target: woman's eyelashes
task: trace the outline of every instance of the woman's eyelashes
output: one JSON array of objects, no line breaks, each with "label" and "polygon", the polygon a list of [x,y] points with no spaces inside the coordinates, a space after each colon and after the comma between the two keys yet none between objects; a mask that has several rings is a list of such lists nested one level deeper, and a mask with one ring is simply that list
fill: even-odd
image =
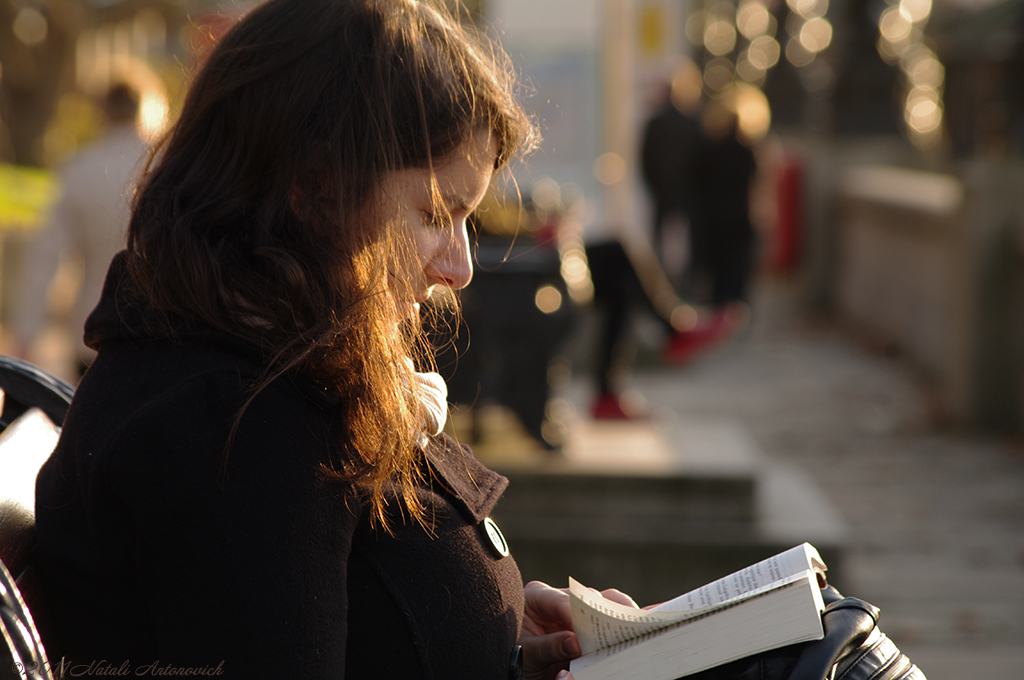
[{"label": "woman's eyelashes", "polygon": [[422,216],[423,216],[422,220],[425,227],[432,229],[437,229],[443,226],[437,212],[433,211],[423,211]]},{"label": "woman's eyelashes", "polygon": [[423,211],[423,222],[426,227],[437,230],[446,230],[452,228],[454,221],[454,217],[451,211],[443,209],[429,210]]}]

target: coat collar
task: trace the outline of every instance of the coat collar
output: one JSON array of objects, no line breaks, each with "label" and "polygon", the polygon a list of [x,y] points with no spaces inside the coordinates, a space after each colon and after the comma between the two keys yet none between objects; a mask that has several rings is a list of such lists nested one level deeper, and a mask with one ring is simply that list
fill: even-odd
[{"label": "coat collar", "polygon": [[500,497],[508,485],[508,480],[501,475],[487,468],[472,455],[468,446],[459,444],[443,433],[431,439],[425,453],[431,472],[437,480],[450,494],[452,504],[473,524],[479,523],[489,516]]}]

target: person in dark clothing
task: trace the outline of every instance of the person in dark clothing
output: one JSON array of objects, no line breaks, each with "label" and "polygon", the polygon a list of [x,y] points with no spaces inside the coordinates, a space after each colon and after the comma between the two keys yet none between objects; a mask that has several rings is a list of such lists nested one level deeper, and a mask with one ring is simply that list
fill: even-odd
[{"label": "person in dark clothing", "polygon": [[520,658],[524,678],[565,678],[569,659],[579,654],[566,593],[537,582],[526,586],[490,513],[507,483],[441,431],[447,415],[446,392],[420,330],[419,307],[436,287],[462,288],[472,277],[466,221],[483,197],[494,172],[535,142],[535,129],[514,99],[510,72],[499,49],[471,36],[438,7],[408,0],[269,0],[245,16],[210,53],[189,91],[179,119],[149,163],[134,204],[125,248],[112,262],[99,304],[86,323],[85,339],[98,353],[74,396],[55,451],[36,479],[37,543],[33,563],[51,619],[44,641],[67,676],[215,674],[231,678],[507,678]]},{"label": "person in dark clothing", "polygon": [[[661,103],[644,127],[639,151],[642,176],[653,201],[652,257],[636,265],[620,238],[610,235],[587,243],[586,253],[594,288],[594,300],[603,313],[594,370],[597,393],[589,411],[595,419],[644,419],[650,415],[624,399],[619,385],[626,363],[623,358],[632,315],[639,311],[650,314],[671,338],[676,330],[671,317],[673,308],[683,306],[677,295],[684,289],[682,263],[667,261],[665,245],[668,229],[685,229],[690,240],[691,263],[699,250],[690,217],[693,209],[693,169],[701,134],[700,125],[695,114],[700,95],[701,74],[692,62],[686,61],[677,69],[671,81],[665,84]],[[656,304],[652,297],[673,299],[671,303]],[[641,275],[648,277],[644,286]]]},{"label": "person in dark clothing", "polygon": [[726,111],[719,126],[711,128],[702,147],[697,164],[699,171],[697,179],[699,221],[705,225],[706,259],[712,282],[711,303],[716,309],[748,301],[750,276],[752,271],[755,236],[750,214],[750,194],[757,167],[754,152],[740,137],[736,115]]},{"label": "person in dark clothing", "polygon": [[631,325],[633,311],[649,306],[641,282],[625,249],[617,238],[587,245],[585,250],[594,290],[594,301],[603,313],[596,349],[594,374],[596,386],[596,395],[591,406],[591,416],[596,419],[628,420],[646,418],[647,414],[624,402],[620,383],[623,370],[623,345]]},{"label": "person in dark clothing", "polygon": [[741,136],[736,113],[720,103],[707,108],[704,123],[705,135],[696,161],[694,219],[702,236],[704,252],[700,263],[710,279],[712,314],[692,329],[675,335],[666,346],[663,356],[668,363],[679,364],[688,362],[697,353],[719,343],[730,336],[747,320],[749,287],[755,261],[756,236],[750,214],[751,190],[757,168],[754,152]]},{"label": "person in dark clothing", "polygon": [[700,139],[700,124],[694,117],[680,110],[670,99],[646,124],[642,142],[642,165],[643,177],[653,198],[654,208],[653,230],[655,242],[661,244],[666,223],[674,216],[688,221],[693,206],[693,167]]},{"label": "person in dark clothing", "polygon": [[[666,85],[662,103],[645,125],[641,142],[640,165],[644,182],[651,196],[653,204],[652,241],[664,267],[673,275],[682,263],[666,261],[665,244],[668,229],[674,226],[685,230],[688,238],[689,252],[688,274],[700,266],[703,261],[703,246],[702,235],[692,220],[695,200],[695,167],[702,140],[701,125],[698,116],[698,106],[701,90],[701,73],[692,62],[686,60],[676,71],[671,82]],[[681,293],[684,286],[677,280]]]}]

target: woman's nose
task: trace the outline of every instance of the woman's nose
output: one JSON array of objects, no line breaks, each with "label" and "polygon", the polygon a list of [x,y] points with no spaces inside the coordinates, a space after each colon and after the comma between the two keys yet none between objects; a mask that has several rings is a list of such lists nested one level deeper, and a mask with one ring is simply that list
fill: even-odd
[{"label": "woman's nose", "polygon": [[436,282],[447,286],[453,289],[460,289],[466,287],[472,279],[473,271],[468,233],[465,222],[454,229],[451,238],[445,240],[441,250],[431,263],[429,272]]}]

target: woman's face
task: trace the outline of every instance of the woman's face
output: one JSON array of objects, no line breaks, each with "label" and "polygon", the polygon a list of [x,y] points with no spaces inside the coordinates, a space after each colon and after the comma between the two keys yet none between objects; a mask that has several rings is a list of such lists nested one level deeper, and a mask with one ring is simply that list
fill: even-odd
[{"label": "woman's face", "polygon": [[[470,137],[448,157],[434,166],[433,173],[428,168],[408,168],[392,172],[385,177],[382,186],[385,214],[388,220],[409,231],[415,251],[401,261],[392,273],[392,281],[400,314],[407,319],[417,315],[420,304],[429,298],[435,286],[442,285],[458,290],[469,284],[473,273],[466,220],[482,200],[491,180],[498,146],[492,135],[482,132]],[[438,209],[431,186],[432,173],[436,181],[442,209]]]}]

